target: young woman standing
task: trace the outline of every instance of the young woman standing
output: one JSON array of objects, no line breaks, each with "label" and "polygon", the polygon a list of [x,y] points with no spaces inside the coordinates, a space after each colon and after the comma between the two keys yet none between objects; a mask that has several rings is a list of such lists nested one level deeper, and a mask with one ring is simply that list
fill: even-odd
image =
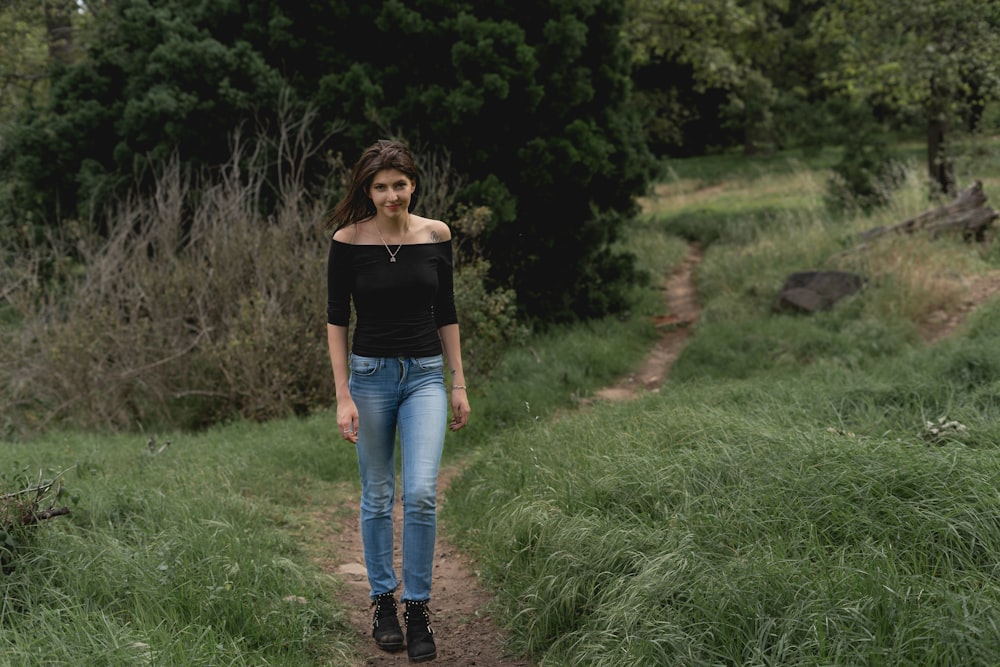
[{"label": "young woman standing", "polygon": [[[454,300],[451,231],[444,222],[414,215],[418,175],[413,156],[403,143],[381,140],[366,149],[353,168],[347,192],[331,213],[327,225],[334,229],[328,261],[328,341],[337,399],[337,422],[343,438],[356,445],[361,481],[360,523],[373,615],[373,640],[386,651],[401,650],[405,640],[398,620],[395,593],[400,583],[393,565],[393,510],[395,495],[395,455],[397,434],[401,459],[403,516],[402,581],[407,653],[414,663],[436,658],[436,648],[428,616],[436,531],[436,481],[447,427],[456,432],[467,424],[470,411],[463,369],[458,321]],[[449,425],[445,362],[451,373],[450,387],[452,418]],[[352,302],[357,318],[349,350],[348,335]]]}]

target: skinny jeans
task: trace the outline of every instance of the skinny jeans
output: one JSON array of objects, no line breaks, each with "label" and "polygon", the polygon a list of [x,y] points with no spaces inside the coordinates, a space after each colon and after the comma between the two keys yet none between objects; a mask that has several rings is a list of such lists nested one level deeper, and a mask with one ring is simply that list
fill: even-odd
[{"label": "skinny jeans", "polygon": [[403,516],[402,547],[402,600],[425,601],[430,599],[436,532],[436,486],[447,423],[447,397],[444,382],[443,356],[417,357],[368,357],[351,354],[349,387],[359,415],[359,433],[356,445],[361,483],[360,527],[371,597],[396,590],[399,582],[393,563],[394,536],[393,517],[396,483],[396,437],[398,432],[401,463]]}]

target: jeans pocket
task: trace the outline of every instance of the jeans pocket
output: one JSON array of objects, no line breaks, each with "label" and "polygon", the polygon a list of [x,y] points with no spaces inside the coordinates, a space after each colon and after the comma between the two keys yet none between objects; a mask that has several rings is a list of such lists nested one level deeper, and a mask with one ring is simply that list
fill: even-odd
[{"label": "jeans pocket", "polygon": [[439,370],[443,369],[444,365],[443,355],[433,355],[435,356],[423,357],[418,357],[413,360],[422,370],[429,371]]},{"label": "jeans pocket", "polygon": [[353,375],[362,376],[370,376],[375,374],[380,367],[380,358],[351,355],[350,360],[350,370]]}]

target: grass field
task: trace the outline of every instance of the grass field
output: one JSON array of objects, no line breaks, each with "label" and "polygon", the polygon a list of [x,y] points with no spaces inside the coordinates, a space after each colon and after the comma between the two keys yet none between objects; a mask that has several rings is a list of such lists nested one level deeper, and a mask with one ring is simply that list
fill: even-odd
[{"label": "grass field", "polygon": [[[985,305],[949,340],[929,349],[919,338],[921,324],[932,312],[959,309],[966,283],[1000,264],[996,245],[975,246],[952,239],[896,238],[861,251],[850,251],[855,233],[905,219],[929,207],[917,164],[891,206],[868,217],[829,216],[822,204],[824,172],[795,159],[784,168],[726,170],[718,164],[682,164],[648,201],[641,234],[692,239],[708,247],[696,276],[705,314],[662,391],[629,404],[611,404],[557,415],[499,433],[454,489],[445,515],[480,561],[498,595],[497,610],[514,631],[516,647],[546,665],[994,665],[1000,652],[1000,620],[996,554],[1000,545],[1000,356],[1000,300]],[[769,306],[788,272],[819,268],[854,269],[870,279],[869,288],[832,311],[809,317],[773,316]],[[1000,167],[994,154],[976,154],[976,175],[991,187]],[[635,246],[657,247],[644,235]]]},{"label": "grass field", "polygon": [[[622,242],[652,272],[669,272],[691,240],[702,244],[706,255],[695,273],[705,314],[662,391],[627,403],[581,406],[582,399],[636,365],[656,334],[649,316],[662,311],[662,294],[644,287],[629,317],[554,329],[510,350],[490,380],[470,382],[475,419],[466,431],[448,435],[447,462],[466,464],[441,514],[446,528],[478,562],[485,581],[496,592],[495,614],[512,632],[512,647],[541,665],[994,665],[1000,652],[1000,355],[1000,302],[986,304],[950,339],[930,349],[919,340],[921,317],[961,305],[962,285],[978,273],[1000,268],[997,245],[900,237],[861,252],[843,252],[856,232],[900,219],[927,207],[917,169],[890,207],[869,217],[830,216],[821,203],[828,158],[769,157],[763,165],[727,156],[677,163]],[[336,583],[319,568],[326,524],[356,487],[354,452],[336,439],[333,414],[262,424],[234,423],[200,434],[158,433],[151,451],[145,435],[51,433],[37,442],[4,445],[4,482],[60,476],[71,513],[5,540],[17,546],[13,569],[1,579],[0,665],[338,665],[351,659],[345,613],[335,604]],[[775,316],[769,306],[785,275],[796,270],[833,267],[864,272],[870,287],[831,311],[810,317]],[[1000,189],[1000,163],[995,149],[968,156],[960,173],[983,178],[989,195]]]}]

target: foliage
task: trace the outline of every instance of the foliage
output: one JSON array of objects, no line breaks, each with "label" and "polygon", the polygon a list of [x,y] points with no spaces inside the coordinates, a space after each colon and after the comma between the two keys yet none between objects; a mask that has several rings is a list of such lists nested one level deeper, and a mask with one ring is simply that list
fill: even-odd
[{"label": "foliage", "polygon": [[[229,157],[227,138],[234,127],[273,125],[281,91],[287,91],[293,109],[315,104],[328,129],[345,128],[323,144],[324,151],[349,161],[375,138],[390,135],[408,140],[420,154],[445,149],[467,184],[458,201],[470,206],[486,206],[494,212],[483,246],[493,282],[515,291],[522,313],[553,320],[598,316],[621,307],[621,293],[634,278],[631,257],[611,252],[619,226],[633,209],[633,197],[644,190],[652,167],[629,95],[630,61],[619,31],[623,18],[622,0],[553,0],[514,10],[507,2],[390,2],[377,5],[341,2],[277,4],[263,1],[190,3],[185,0],[116,0],[99,16],[100,30],[89,46],[87,59],[56,74],[49,99],[26,111],[6,134],[0,153],[0,169],[8,189],[3,203],[7,220],[52,226],[65,219],[88,219],[98,205],[131,184],[148,160],[155,164],[175,154],[185,167],[217,166]],[[311,174],[323,168],[319,159],[308,166]]]},{"label": "foliage", "polygon": [[[623,20],[622,2],[557,0],[515,8],[505,2],[447,3],[433,2],[387,3],[380,9],[359,7],[337,26],[332,42],[343,46],[343,67],[332,67],[320,83],[319,104],[327,104],[331,115],[346,119],[359,146],[378,132],[396,128],[418,148],[446,144],[456,169],[467,178],[459,201],[472,206],[487,206],[494,213],[482,245],[494,280],[515,290],[522,312],[539,319],[553,321],[600,315],[620,307],[621,290],[634,278],[629,257],[611,252],[619,227],[634,209],[632,198],[643,191],[652,166],[629,97],[629,59],[618,30]],[[372,51],[373,43],[386,46]],[[359,62],[358,53],[370,54]]]},{"label": "foliage", "polygon": [[[235,413],[258,419],[305,410],[326,393],[328,380],[322,372],[324,358],[317,344],[320,320],[308,315],[322,311],[322,266],[326,251],[316,232],[323,208],[303,194],[301,182],[289,181],[281,204],[268,219],[258,213],[266,167],[237,140],[231,164],[217,174],[189,175],[174,159],[154,178],[158,188],[153,196],[134,195],[108,214],[107,239],[80,229],[63,241],[73,251],[62,254],[53,281],[29,273],[47,267],[45,262],[28,262],[12,272],[24,288],[8,297],[21,319],[8,335],[17,356],[5,359],[11,393],[7,398],[30,429],[56,420],[85,427],[135,428],[165,421],[198,427]],[[257,169],[243,171],[257,159]]]},{"label": "foliage", "polygon": [[274,118],[279,106],[282,78],[249,43],[219,31],[230,17],[221,2],[193,4],[177,0],[153,3],[140,0],[113,1],[99,17],[98,37],[87,43],[87,57],[56,72],[48,99],[26,109],[6,134],[0,155],[0,167],[12,190],[5,204],[7,217],[16,220],[32,214],[34,223],[53,225],[64,219],[87,219],[99,215],[113,194],[122,194],[149,161],[163,163],[173,155],[192,168],[221,165],[229,156],[228,139],[234,128],[250,123],[256,114],[262,124]]},{"label": "foliage", "polygon": [[823,76],[828,86],[853,99],[865,100],[874,107],[890,110],[901,116],[917,117],[928,127],[928,166],[931,177],[944,191],[953,193],[954,179],[950,165],[955,156],[949,154],[947,134],[951,126],[980,114],[986,102],[1000,97],[1000,48],[996,35],[1000,22],[1000,7],[994,2],[983,3],[972,0],[921,0],[905,3],[872,3],[861,0],[837,0],[827,3],[816,13],[813,38],[836,57]]},{"label": "foliage", "polygon": [[891,142],[877,122],[865,104],[858,107],[848,106],[841,111],[841,144],[843,148],[842,158],[833,168],[833,172],[827,184],[827,204],[833,211],[856,209],[865,212],[889,204],[896,189],[901,186],[904,179],[902,163],[891,154]]},{"label": "foliage", "polygon": [[520,321],[517,316],[516,296],[512,290],[500,288],[489,291],[489,262],[483,259],[478,247],[482,232],[490,216],[487,208],[468,209],[451,223],[455,235],[456,263],[455,288],[455,304],[460,317],[464,371],[468,377],[486,379],[509,347],[523,340],[529,331]]},{"label": "foliage", "polygon": [[722,122],[723,109],[727,99],[727,92],[719,88],[700,90],[695,87],[692,66],[673,62],[665,57],[658,57],[636,64],[632,77],[635,87],[634,104],[641,112],[643,127],[650,149],[655,155],[680,158],[703,154],[741,143],[741,137]]},{"label": "foliage", "polygon": [[839,0],[827,4],[815,15],[815,37],[826,45],[834,46],[841,66],[826,73],[829,84],[842,88],[851,95],[866,98],[875,103],[895,103],[900,109],[922,113],[963,115],[969,113],[971,103],[995,97],[999,84],[996,58],[998,46],[994,38],[1000,15],[1000,10],[995,3],[984,3],[967,0],[919,0],[905,5],[881,4],[876,6],[855,0]]},{"label": "foliage", "polygon": [[5,122],[12,112],[20,107],[35,95],[36,90],[43,89],[48,56],[43,19],[43,5],[36,0],[22,0],[18,2],[7,2],[0,12],[0,121]]},{"label": "foliage", "polygon": [[39,522],[69,513],[69,508],[65,506],[56,509],[56,503],[66,495],[62,485],[61,474],[49,480],[43,480],[40,473],[37,479],[27,475],[27,469],[21,469],[9,474],[0,474],[0,572],[7,576],[13,571],[17,559],[35,544],[35,530]]},{"label": "foliage", "polygon": [[636,77],[638,94],[651,106],[646,121],[651,143],[672,156],[689,156],[714,147],[742,146],[747,154],[802,141],[807,135],[809,122],[818,118],[823,92],[814,82],[823,62],[808,38],[811,19],[816,3],[790,3],[784,0],[688,2],[672,0],[629,0],[626,31],[636,53]]},{"label": "foliage", "polygon": [[[652,147],[661,155],[683,157],[743,144],[744,152],[800,145],[814,146],[842,144],[837,135],[845,122],[830,106],[863,102],[873,109],[880,124],[907,132],[917,123],[926,131],[928,175],[946,191],[954,193],[954,130],[983,128],[989,102],[1000,97],[996,33],[1000,18],[996,2],[980,3],[965,0],[880,4],[854,0],[714,2],[686,2],[682,0],[630,0],[627,35],[637,54],[635,75],[638,96],[645,106],[644,125]],[[858,166],[844,163],[851,173],[840,185],[850,191],[858,181]],[[861,144],[850,162],[862,162],[861,153],[880,148]]]},{"label": "foliage", "polygon": [[[167,423],[177,428],[201,428],[236,416],[257,420],[305,414],[329,405],[333,396],[324,325],[327,242],[320,232],[325,213],[324,199],[309,196],[302,166],[314,153],[309,115],[297,121],[287,118],[279,137],[281,165],[268,163],[270,134],[249,142],[236,137],[231,162],[219,171],[190,174],[174,159],[154,177],[154,195],[130,197],[109,213],[107,238],[78,229],[54,243],[55,258],[44,255],[47,248],[16,258],[4,273],[12,324],[0,329],[0,395],[7,406],[5,431],[24,434],[60,424],[84,428],[143,430]],[[471,254],[482,225],[460,222],[458,229],[469,250],[459,250],[456,291],[470,373],[484,377],[507,345],[520,334],[512,292],[488,288],[484,260]],[[262,199],[267,177],[280,173],[281,198],[269,211]],[[447,191],[450,183],[427,181],[427,188]],[[330,174],[340,175],[338,164],[331,164]]]}]

